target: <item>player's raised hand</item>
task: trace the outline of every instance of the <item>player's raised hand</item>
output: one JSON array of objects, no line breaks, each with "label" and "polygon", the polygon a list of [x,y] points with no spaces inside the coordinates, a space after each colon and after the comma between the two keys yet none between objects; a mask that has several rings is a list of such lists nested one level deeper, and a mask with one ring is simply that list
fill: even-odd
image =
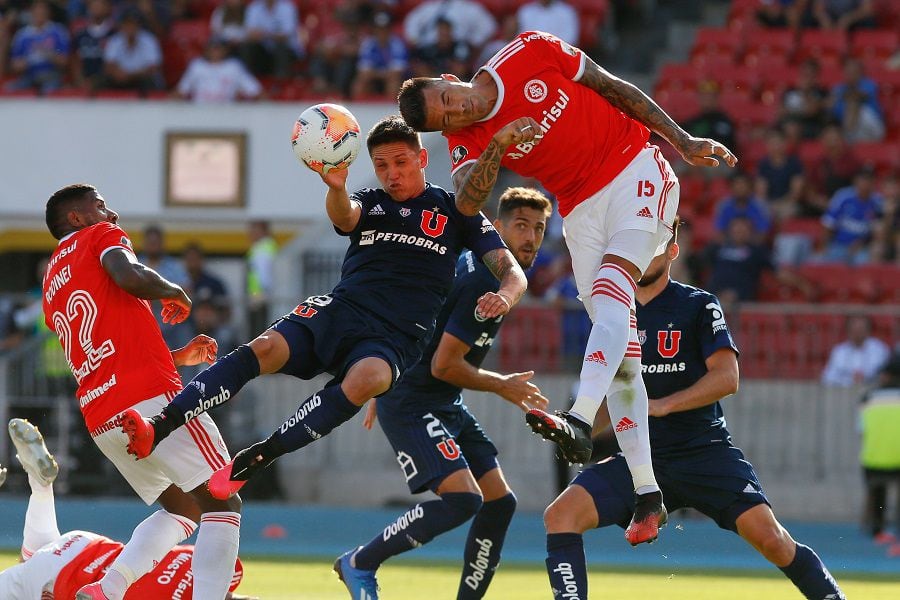
[{"label": "player's raised hand", "polygon": [[191,310],[192,302],[182,288],[176,286],[179,293],[174,297],[161,299],[162,306],[161,315],[163,322],[173,325],[178,324],[186,320],[190,314]]},{"label": "player's raised hand", "polygon": [[339,191],[345,189],[349,171],[347,167],[339,169],[334,169],[330,170],[326,173],[319,173],[320,176],[325,184],[330,188]]},{"label": "player's raised hand", "polygon": [[173,358],[178,366],[191,366],[203,363],[211,364],[216,361],[217,353],[217,343],[215,339],[207,335],[199,334],[191,340],[182,348],[173,352]]},{"label": "player's raised hand", "polygon": [[499,293],[487,292],[478,299],[476,307],[476,316],[481,319],[486,320],[507,314],[511,310],[513,303],[509,298]]},{"label": "player's raised hand", "polygon": [[719,159],[724,160],[729,167],[734,167],[738,161],[735,155],[726,147],[722,144],[714,140],[706,138],[697,138],[689,135],[680,145],[676,147],[679,152],[685,161],[694,166],[705,166],[714,167],[719,165]]},{"label": "player's raised hand", "polygon": [[529,117],[521,117],[509,123],[494,134],[494,140],[499,144],[504,147],[515,144],[531,142],[535,144],[539,143],[542,138],[540,126],[537,121]]},{"label": "player's raised hand", "polygon": [[373,398],[368,402],[363,422],[363,427],[367,430],[371,430],[373,427],[377,419],[377,404],[376,406],[377,399]]},{"label": "player's raised hand", "polygon": [[504,380],[503,385],[499,393],[503,398],[519,407],[525,412],[533,408],[537,408],[542,410],[546,409],[549,404],[549,400],[541,394],[540,389],[534,384],[529,381],[534,376],[534,371],[526,371],[528,372],[514,373],[503,376]]}]

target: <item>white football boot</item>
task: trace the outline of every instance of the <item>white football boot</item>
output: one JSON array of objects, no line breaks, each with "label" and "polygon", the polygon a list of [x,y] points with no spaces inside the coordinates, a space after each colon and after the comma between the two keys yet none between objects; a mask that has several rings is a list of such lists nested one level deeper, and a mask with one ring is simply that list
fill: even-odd
[{"label": "white football boot", "polygon": [[59,468],[57,463],[46,447],[43,437],[35,425],[26,420],[15,418],[10,421],[8,427],[10,436],[16,448],[17,458],[27,473],[46,486],[52,485],[58,474]]}]

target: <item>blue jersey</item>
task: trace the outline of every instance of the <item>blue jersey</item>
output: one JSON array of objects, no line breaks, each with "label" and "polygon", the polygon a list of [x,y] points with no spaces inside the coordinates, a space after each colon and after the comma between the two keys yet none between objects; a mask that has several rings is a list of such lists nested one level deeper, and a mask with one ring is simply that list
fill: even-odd
[{"label": "blue jersey", "polygon": [[486,320],[476,315],[477,299],[487,292],[497,292],[500,283],[482,262],[478,260],[472,252],[466,252],[459,259],[456,270],[456,279],[449,295],[437,318],[435,331],[419,362],[407,372],[391,392],[379,398],[379,405],[389,409],[397,409],[414,404],[417,410],[431,410],[461,401],[461,388],[436,378],[431,374],[431,362],[444,332],[449,333],[471,347],[464,360],[478,368],[484,360],[502,323],[503,316]]},{"label": "blue jersey", "polygon": [[[637,324],[639,340],[642,346],[642,371],[649,398],[658,399],[689,387],[707,373],[706,359],[718,350],[725,348],[738,352],[724,317],[723,311],[716,297],[706,291],[671,280],[665,289],[646,305],[637,304]],[[651,446],[655,454],[659,455],[730,439],[721,405],[717,402],[710,405],[649,420]]]},{"label": "blue jersey", "polygon": [[464,248],[469,248],[479,257],[492,250],[506,246],[488,219],[481,214],[471,217],[465,216],[457,210],[453,195],[439,187],[428,184],[421,195],[403,202],[394,201],[383,189],[363,189],[351,195],[351,200],[361,205],[361,216],[355,229],[348,233],[337,231],[351,239],[342,267],[341,279],[333,291],[333,296],[370,314],[417,339],[422,339],[432,332],[435,318],[453,283],[457,259]]}]

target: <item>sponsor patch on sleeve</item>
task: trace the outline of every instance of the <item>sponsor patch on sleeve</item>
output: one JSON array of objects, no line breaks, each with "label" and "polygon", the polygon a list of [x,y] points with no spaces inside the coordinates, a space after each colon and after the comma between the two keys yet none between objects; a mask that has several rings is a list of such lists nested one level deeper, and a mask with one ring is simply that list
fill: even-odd
[{"label": "sponsor patch on sleeve", "polygon": [[461,145],[457,145],[452,149],[451,154],[451,163],[455,166],[462,162],[464,158],[468,155],[468,151],[465,147]]}]

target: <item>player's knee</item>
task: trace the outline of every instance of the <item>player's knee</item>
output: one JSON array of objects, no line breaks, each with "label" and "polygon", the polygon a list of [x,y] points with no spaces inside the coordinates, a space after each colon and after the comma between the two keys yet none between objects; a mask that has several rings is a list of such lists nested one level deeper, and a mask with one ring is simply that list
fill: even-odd
[{"label": "player's knee", "polygon": [[784,528],[777,524],[767,528],[760,533],[755,541],[762,554],[771,562],[778,565],[784,565],[789,564],[793,557],[795,550],[795,542]]},{"label": "player's knee", "polygon": [[575,532],[575,521],[574,516],[565,506],[563,502],[553,501],[545,510],[543,514],[543,519],[546,533],[554,533]]},{"label": "player's knee", "polygon": [[441,497],[448,508],[452,511],[456,521],[461,524],[471,518],[480,510],[483,505],[483,498],[480,493],[462,492],[454,492],[452,493],[445,493]]},{"label": "player's knee", "polygon": [[[262,334],[250,343],[250,347],[259,362],[261,374],[277,370],[287,359],[285,350],[279,342],[284,340],[276,340],[274,336]],[[280,360],[281,365],[278,364]]]},{"label": "player's knee", "polygon": [[378,359],[365,359],[353,366],[341,385],[342,389],[349,400],[356,405],[360,406],[368,400],[382,394],[390,388],[393,382],[393,372],[390,366],[385,361]]}]

